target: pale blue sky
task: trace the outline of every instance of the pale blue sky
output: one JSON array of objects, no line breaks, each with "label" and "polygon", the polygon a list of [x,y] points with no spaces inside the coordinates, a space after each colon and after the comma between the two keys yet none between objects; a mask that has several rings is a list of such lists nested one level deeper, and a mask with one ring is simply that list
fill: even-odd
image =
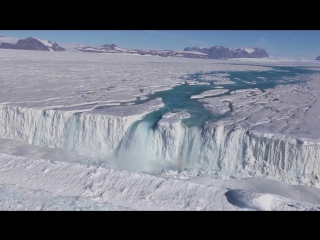
[{"label": "pale blue sky", "polygon": [[29,30],[0,30],[0,36],[16,37],[23,38],[31,36],[52,41],[59,43],[79,43],[97,46],[109,43],[114,43],[120,46],[131,48],[146,49],[164,49],[181,50],[185,47],[193,46],[206,47],[210,47],[218,45],[224,45],[228,47],[262,47],[273,57],[293,57],[315,59],[320,53],[320,30],[239,30]]}]

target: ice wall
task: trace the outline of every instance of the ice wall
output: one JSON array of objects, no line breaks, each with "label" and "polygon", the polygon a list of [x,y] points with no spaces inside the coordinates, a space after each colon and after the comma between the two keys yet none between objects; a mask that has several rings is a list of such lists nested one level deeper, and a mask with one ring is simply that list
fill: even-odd
[{"label": "ice wall", "polygon": [[45,146],[55,148],[61,148],[69,150],[92,153],[99,155],[106,155],[111,153],[118,145],[125,133],[128,127],[134,122],[141,119],[142,115],[135,115],[127,117],[117,117],[95,114],[91,114],[76,112],[24,108],[5,105],[0,105],[0,137],[9,139],[13,139],[26,142],[38,146]]},{"label": "ice wall", "polygon": [[320,164],[318,160],[320,156],[319,144],[304,144],[303,141],[278,135],[257,133],[246,131],[239,126],[233,125],[217,125],[204,131],[203,138],[203,148],[201,153],[202,167],[205,170],[216,170],[218,178],[223,178],[246,176],[267,176],[293,184],[302,184],[310,186],[320,186],[318,177],[319,177]]},{"label": "ice wall", "polygon": [[111,157],[121,168],[159,174],[162,169],[169,169],[181,172],[192,172],[197,175],[210,175],[223,179],[251,176],[267,176],[293,184],[301,184],[320,187],[319,176],[320,172],[320,145],[314,144],[307,144],[303,141],[291,138],[280,136],[247,131],[239,126],[220,121],[207,124],[204,129],[193,127],[189,128],[179,119],[162,118],[159,122],[143,121],[141,115],[119,117],[96,114],[52,110],[32,109],[4,105],[0,105],[0,137],[22,141],[39,146],[67,149],[99,156],[101,161]]}]

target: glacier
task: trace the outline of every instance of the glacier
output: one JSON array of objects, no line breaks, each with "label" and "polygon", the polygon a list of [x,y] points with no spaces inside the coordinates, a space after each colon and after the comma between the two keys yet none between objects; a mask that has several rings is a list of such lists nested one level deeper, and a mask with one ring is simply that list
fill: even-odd
[{"label": "glacier", "polygon": [[[119,114],[127,106],[107,106],[98,110],[94,108],[86,111],[68,111],[49,109],[42,109],[26,108],[0,104],[0,137],[10,139],[22,141],[38,146],[58,148],[80,152],[93,156],[100,162],[110,162],[118,168],[145,172],[156,174],[160,174],[168,170],[174,170],[178,172],[189,172],[190,176],[199,175],[210,175],[223,179],[242,176],[270,176],[291,184],[303,184],[309,186],[319,186],[318,178],[320,168],[317,159],[319,155],[318,144],[302,144],[298,139],[256,132],[249,132],[242,124],[224,123],[227,118],[223,118],[215,122],[209,122],[202,126],[188,126],[183,121],[191,118],[190,114],[182,112],[170,113],[172,116],[161,115],[160,119],[154,118],[155,113],[164,107],[161,99],[157,99],[129,107],[132,109],[146,105],[154,106],[148,111],[136,111],[136,115],[122,116],[111,116]],[[153,118],[147,116],[151,114]]]},{"label": "glacier", "polygon": [[[317,100],[319,72],[318,65],[308,62],[288,63],[270,62],[255,64],[248,62],[190,59],[164,59],[152,57],[87,54],[85,59],[80,53],[28,53],[22,55],[3,49],[0,63],[3,70],[0,74],[0,80],[3,86],[0,90],[0,139],[21,142],[30,145],[30,162],[46,164],[46,160],[38,160],[33,151],[41,152],[40,148],[49,148],[69,157],[55,157],[53,161],[61,161],[67,169],[76,163],[84,169],[100,169],[105,172],[106,180],[113,182],[121,176],[131,179],[143,179],[156,182],[167,178],[169,187],[171,179],[175,179],[177,188],[183,187],[207,190],[202,183],[183,183],[183,179],[188,180],[209,177],[226,181],[245,177],[274,179],[288,184],[320,187],[319,145],[317,123],[319,104]],[[253,193],[248,190],[233,190],[220,189],[216,191],[224,205],[219,206],[195,204],[156,206],[155,202],[143,208],[143,203],[134,203],[107,198],[109,205],[105,206],[84,201],[73,207],[88,209],[178,209],[196,209],[235,209],[272,210],[277,206],[283,209],[298,208],[302,204],[280,197]],[[0,185],[3,196],[14,196],[18,193],[29,199],[34,189],[25,186],[8,175],[0,184],[18,184],[23,190]],[[10,156],[19,151],[2,148],[0,157],[9,164],[27,159]],[[51,193],[44,192],[51,186],[45,184],[38,193],[49,197]],[[22,66],[13,73],[12,60],[19,62]],[[56,201],[75,202],[71,195],[66,198],[57,198]],[[118,190],[121,194],[126,188],[124,183]],[[121,207],[114,205],[118,201],[122,202]],[[132,185],[132,191],[141,191]],[[46,159],[48,155],[44,154],[39,158]],[[70,153],[79,154],[71,157]],[[100,197],[94,197],[94,202]]]}]

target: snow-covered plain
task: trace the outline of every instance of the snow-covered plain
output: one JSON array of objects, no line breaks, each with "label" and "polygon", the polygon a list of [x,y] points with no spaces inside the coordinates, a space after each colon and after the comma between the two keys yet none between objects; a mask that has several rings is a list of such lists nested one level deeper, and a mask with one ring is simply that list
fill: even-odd
[{"label": "snow-covered plain", "polygon": [[[253,88],[234,90],[230,89],[238,83],[229,79],[229,72],[262,72],[273,70],[273,66],[297,66],[317,70],[320,66],[315,62],[267,62],[258,66],[251,61],[233,61],[151,57],[130,55],[114,55],[71,52],[48,52],[0,50],[0,172],[0,209],[87,210],[320,210],[320,183],[319,143],[320,133],[317,129],[317,119],[320,115],[317,97],[320,90],[318,83],[320,75],[315,72],[305,77],[305,82],[265,89]],[[184,121],[196,118],[193,109],[170,109],[167,92],[174,91],[177,86],[182,86],[187,82],[193,83],[194,89],[205,88],[198,94],[189,94],[195,109],[200,108],[199,101],[210,114],[222,116],[213,122],[207,120],[202,129],[186,125]],[[214,96],[202,81],[217,84]],[[198,79],[186,80],[191,74],[202,73]],[[194,99],[190,96],[207,96],[203,99]]]}]

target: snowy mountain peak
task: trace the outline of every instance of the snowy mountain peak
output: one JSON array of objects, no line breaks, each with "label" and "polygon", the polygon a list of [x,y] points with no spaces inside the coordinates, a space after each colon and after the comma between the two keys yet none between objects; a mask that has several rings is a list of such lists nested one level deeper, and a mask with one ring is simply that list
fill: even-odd
[{"label": "snowy mountain peak", "polygon": [[39,39],[34,37],[30,37],[23,39],[14,38],[6,37],[0,37],[0,48],[5,49],[11,49],[28,50],[49,51],[65,51],[65,49],[59,46],[57,43],[46,40]]},{"label": "snowy mountain peak", "polygon": [[238,50],[247,52],[248,53],[253,53],[255,50],[255,48],[239,48]]}]

